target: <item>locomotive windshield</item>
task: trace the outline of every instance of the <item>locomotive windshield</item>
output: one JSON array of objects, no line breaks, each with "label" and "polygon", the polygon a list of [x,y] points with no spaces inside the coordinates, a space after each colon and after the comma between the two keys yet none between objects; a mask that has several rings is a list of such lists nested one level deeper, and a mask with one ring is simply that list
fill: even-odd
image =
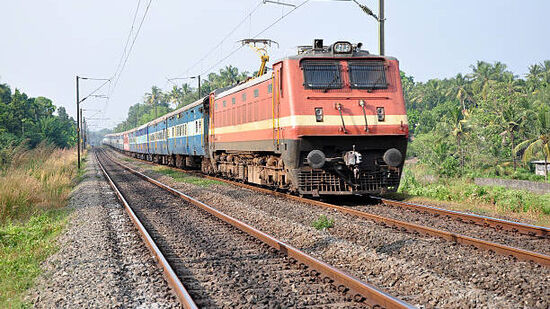
[{"label": "locomotive windshield", "polygon": [[385,89],[388,87],[386,79],[385,68],[383,61],[370,61],[368,62],[349,62],[348,66],[349,68],[349,72],[350,82],[351,88],[362,89]]},{"label": "locomotive windshield", "polygon": [[329,62],[307,61],[302,64],[302,69],[304,73],[304,86],[309,89],[338,89],[342,88],[342,82],[340,70],[340,65],[335,62]]}]

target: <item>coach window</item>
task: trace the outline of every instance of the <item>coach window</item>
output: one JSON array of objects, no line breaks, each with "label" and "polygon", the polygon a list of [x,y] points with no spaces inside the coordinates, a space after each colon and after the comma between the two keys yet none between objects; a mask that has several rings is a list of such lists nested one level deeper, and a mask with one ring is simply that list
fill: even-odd
[{"label": "coach window", "polygon": [[272,93],[272,89],[273,85],[271,83],[269,84],[268,85],[268,91],[267,89],[268,93]]},{"label": "coach window", "polygon": [[223,104],[224,109],[226,106],[226,102],[224,99]]},{"label": "coach window", "polygon": [[242,101],[245,102],[246,100],[246,93],[243,93],[242,96]]},{"label": "coach window", "polygon": [[219,109],[218,108],[218,102],[216,102],[215,105],[215,110]]},{"label": "coach window", "polygon": [[259,89],[255,89],[254,92],[254,96],[256,99],[259,95]]},{"label": "coach window", "polygon": [[235,105],[236,101],[235,97],[233,97],[232,100],[232,105]]}]

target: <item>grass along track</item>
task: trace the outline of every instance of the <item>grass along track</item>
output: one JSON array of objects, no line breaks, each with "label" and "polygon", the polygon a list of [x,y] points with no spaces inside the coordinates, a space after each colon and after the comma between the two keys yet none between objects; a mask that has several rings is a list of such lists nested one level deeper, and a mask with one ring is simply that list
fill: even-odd
[{"label": "grass along track", "polygon": [[[374,214],[348,207],[311,199],[301,197],[256,186],[221,178],[201,174],[196,172],[179,169],[172,167],[166,167],[172,170],[189,173],[195,176],[226,183],[263,193],[286,198],[303,203],[328,209],[336,210],[340,212],[381,223],[385,225],[413,233],[416,233],[438,237],[453,242],[459,243],[465,245],[471,245],[477,248],[494,252],[502,255],[513,256],[521,260],[532,261],[541,265],[548,267],[550,266],[550,256],[546,254],[523,249],[502,244],[469,236],[418,224]],[[531,230],[527,234],[535,235],[539,235],[544,232],[548,228],[519,223],[510,221],[507,221],[509,226],[517,225],[517,231],[522,231]],[[492,225],[488,224],[481,227],[493,228],[497,227],[496,223]],[[159,165],[148,161],[135,159],[152,165]],[[494,222],[506,221],[500,219],[492,218]],[[461,213],[455,211],[454,216],[460,216]],[[469,222],[473,220],[464,220],[464,222]],[[468,213],[466,218],[471,218]]]},{"label": "grass along track", "polygon": [[[142,174],[126,166],[115,161],[108,163],[112,171],[115,164],[119,166],[119,173],[123,169],[142,179],[187,201],[187,203],[197,206],[196,211],[200,208],[204,211],[217,218],[236,228],[261,241],[266,245],[278,250],[279,255],[283,254],[304,264],[303,269],[311,268],[316,271],[309,271],[311,278],[307,279],[314,282],[317,286],[317,290],[324,285],[332,285],[326,282],[334,280],[340,284],[339,291],[351,290],[352,299],[358,300],[356,293],[364,297],[366,303],[372,306],[380,306],[386,308],[411,308],[409,305],[389,295],[374,287],[352,277],[327,264],[320,261],[254,228],[240,221],[230,217],[205,204]],[[361,303],[350,302],[349,296],[336,305],[357,305]],[[132,181],[132,186],[135,187],[139,186],[136,181]],[[284,290],[284,284],[282,285],[278,282],[278,288]],[[334,297],[335,292],[329,292],[330,297]],[[155,230],[165,229],[157,226]],[[331,279],[322,279],[321,275]],[[179,232],[179,228],[171,229]],[[156,202],[164,199],[159,197]],[[234,236],[229,239],[233,239],[239,236]],[[247,250],[255,250],[251,248]],[[102,160],[106,162],[109,160]]]}]

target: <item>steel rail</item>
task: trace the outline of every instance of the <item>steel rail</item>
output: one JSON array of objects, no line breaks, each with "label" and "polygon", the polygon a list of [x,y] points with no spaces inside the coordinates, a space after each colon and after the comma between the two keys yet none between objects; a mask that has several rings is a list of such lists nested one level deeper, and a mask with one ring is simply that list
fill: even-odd
[{"label": "steel rail", "polygon": [[162,253],[146,229],[140,221],[116,185],[108,174],[101,162],[96,151],[95,155],[99,166],[104,176],[115,193],[118,199],[124,207],[129,216],[136,227],[145,243],[155,257],[158,263],[162,269],[169,284],[177,295],[179,301],[185,308],[192,309],[197,309],[198,307],[193,300]]},{"label": "steel rail", "polygon": [[350,289],[352,292],[364,297],[367,304],[376,308],[376,306],[384,308],[416,308],[397,298],[392,296],[372,285],[362,281],[316,258],[257,229],[212,207],[165,184],[164,184],[105,155],[114,163],[126,170],[151,183],[171,193],[204,210],[212,215],[250,235],[273,248],[288,256],[293,258],[317,271],[327,277]]},{"label": "steel rail", "polygon": [[479,225],[486,226],[490,226],[497,229],[502,229],[510,231],[517,232],[528,235],[533,236],[550,237],[550,228],[506,220],[474,214],[445,209],[437,207],[393,200],[375,196],[371,196],[371,198],[376,199],[387,205],[411,209],[452,217],[473,223]]},{"label": "steel rail", "polygon": [[[307,204],[335,210],[348,214],[364,218],[393,227],[411,232],[423,234],[442,238],[449,241],[467,245],[471,245],[477,248],[492,251],[498,254],[515,257],[521,260],[528,261],[532,261],[544,266],[550,267],[550,256],[536,252],[508,246],[467,236],[420,225],[399,220],[376,215],[346,207],[301,197],[289,194],[230,180],[206,175],[200,175],[208,179],[219,181],[267,194],[285,198]],[[177,171],[190,173],[191,172],[167,166],[167,168]],[[144,160],[138,159],[139,160],[152,165],[156,165],[155,163]]]}]

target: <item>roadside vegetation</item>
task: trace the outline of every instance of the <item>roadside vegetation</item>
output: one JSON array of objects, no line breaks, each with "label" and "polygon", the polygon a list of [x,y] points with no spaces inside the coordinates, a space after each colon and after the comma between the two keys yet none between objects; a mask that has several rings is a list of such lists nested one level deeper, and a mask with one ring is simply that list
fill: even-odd
[{"label": "roadside vegetation", "polygon": [[520,77],[507,70],[507,66],[499,62],[492,64],[481,61],[471,66],[471,72],[465,75],[459,74],[451,78],[430,80],[426,82],[415,82],[413,78],[402,73],[404,92],[412,138],[407,157],[417,157],[430,171],[441,177],[461,177],[482,176],[511,178],[544,181],[544,177],[534,176],[528,161],[535,160],[550,160],[549,144],[550,140],[550,60],[543,63],[530,65],[527,76]]},{"label": "roadside vegetation", "polygon": [[426,180],[424,174],[414,167],[406,169],[403,176],[401,185],[399,189],[402,198],[410,198],[416,196],[424,197],[438,201],[451,202],[464,202],[469,206],[464,210],[471,210],[486,213],[492,211],[496,213],[529,213],[535,216],[540,215],[550,215],[550,194],[539,194],[523,190],[508,189],[500,186],[480,186],[475,184],[471,178],[446,178]]},{"label": "roadside vegetation", "polygon": [[69,195],[79,176],[76,167],[76,153],[74,149],[61,149],[41,143],[38,147],[29,150],[24,147],[19,147],[10,151],[11,163],[2,166],[0,177],[0,308],[21,307],[27,307],[24,298],[26,290],[32,286],[34,279],[41,273],[40,264],[51,254],[56,250],[55,238],[63,229],[67,220],[67,212],[64,208],[67,204]]},{"label": "roadside vegetation", "polygon": [[66,114],[64,107],[56,108],[49,99],[43,97],[31,98],[19,90],[12,91],[8,85],[0,84],[0,308],[23,308],[31,306],[25,301],[25,295],[41,271],[41,263],[57,249],[55,239],[62,231],[67,221],[67,212],[65,208],[71,190],[81,175],[76,168],[76,150],[72,147],[76,142],[75,121]]},{"label": "roadside vegetation", "polygon": [[544,182],[548,182],[547,177],[535,175],[529,162],[533,160],[550,160],[550,61],[531,65],[526,76],[520,77],[507,70],[507,66],[499,62],[492,64],[480,61],[470,67],[472,72],[445,79],[435,79],[424,82],[415,82],[413,78],[402,73],[404,92],[412,138],[409,146],[408,157],[416,159],[417,163],[406,166],[399,191],[402,198],[413,199],[424,198],[429,200],[450,202],[457,208],[493,214],[511,214],[515,217],[533,219],[540,223],[549,224],[550,196],[533,193],[528,191],[475,185],[473,180],[477,177],[504,178]]}]

